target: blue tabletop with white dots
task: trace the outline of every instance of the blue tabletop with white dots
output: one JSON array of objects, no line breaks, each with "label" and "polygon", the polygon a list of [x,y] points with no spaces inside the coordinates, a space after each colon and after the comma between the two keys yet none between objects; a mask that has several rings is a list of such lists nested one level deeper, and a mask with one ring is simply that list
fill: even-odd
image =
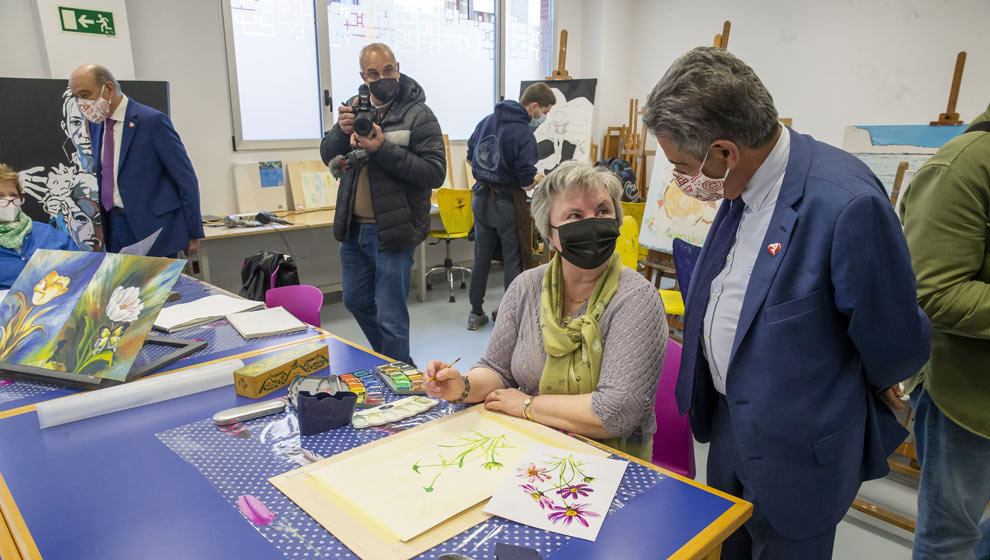
[{"label": "blue tabletop with white dots", "polygon": [[[219,430],[210,420],[214,412],[255,401],[224,387],[189,396],[41,430],[35,411],[26,411],[0,420],[0,473],[38,550],[45,558],[156,559],[354,558],[354,554],[267,482],[270,477],[459,409],[444,402],[418,417],[372,429],[356,430],[349,426],[314,436],[300,436],[294,412],[255,419],[233,429]],[[734,503],[712,493],[637,464],[630,464],[596,543],[572,539],[494,517],[418,557],[432,559],[445,552],[456,552],[475,559],[491,558],[496,542],[534,548],[545,558],[668,557],[718,520]],[[337,338],[327,338],[332,363],[319,374],[337,374],[372,368],[386,361]],[[248,494],[263,502],[275,516],[269,523],[257,524],[238,509],[237,499]],[[275,398],[285,394],[283,389],[265,397]]]}]

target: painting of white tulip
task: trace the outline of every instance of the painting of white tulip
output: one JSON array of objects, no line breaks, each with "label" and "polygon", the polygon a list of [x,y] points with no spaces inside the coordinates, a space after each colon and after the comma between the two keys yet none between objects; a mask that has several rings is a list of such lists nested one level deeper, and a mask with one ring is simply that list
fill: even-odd
[{"label": "painting of white tulip", "polygon": [[181,260],[115,254],[38,250],[0,304],[0,361],[21,365],[124,381],[157,316],[185,262]]}]

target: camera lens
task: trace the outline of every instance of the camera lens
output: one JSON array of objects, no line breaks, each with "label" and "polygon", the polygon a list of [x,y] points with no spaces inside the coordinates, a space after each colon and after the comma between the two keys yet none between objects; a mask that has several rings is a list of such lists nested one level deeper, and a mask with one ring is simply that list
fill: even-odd
[{"label": "camera lens", "polygon": [[354,124],[354,129],[359,135],[367,137],[373,132],[373,124],[369,114],[362,111],[355,119]]}]

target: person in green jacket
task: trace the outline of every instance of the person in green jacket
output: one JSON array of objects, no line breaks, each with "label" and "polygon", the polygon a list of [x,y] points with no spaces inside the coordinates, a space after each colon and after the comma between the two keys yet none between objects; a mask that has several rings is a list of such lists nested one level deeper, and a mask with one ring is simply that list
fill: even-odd
[{"label": "person in green jacket", "polygon": [[990,498],[990,106],[963,134],[948,142],[920,168],[903,197],[901,215],[916,277],[919,303],[929,317],[933,326],[931,358],[918,374],[906,382],[915,414],[915,441],[922,472],[918,496],[918,517],[913,550],[913,559],[990,558],[990,518],[980,522]]}]

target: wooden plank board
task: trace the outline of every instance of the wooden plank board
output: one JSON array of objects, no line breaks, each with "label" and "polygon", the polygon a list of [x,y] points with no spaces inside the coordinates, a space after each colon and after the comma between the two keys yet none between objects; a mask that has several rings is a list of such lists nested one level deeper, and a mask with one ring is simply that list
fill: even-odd
[{"label": "wooden plank board", "polygon": [[[297,210],[320,208],[335,208],[339,181],[331,175],[326,165],[321,161],[315,160],[311,161],[287,161],[288,177],[291,198],[290,208]],[[319,196],[317,192],[320,188],[324,191],[323,196]]]},{"label": "wooden plank board", "polygon": [[[275,212],[288,210],[284,171],[281,160],[276,162],[238,162],[233,164],[235,191],[239,213],[251,213],[264,211]],[[282,174],[282,184],[275,186],[263,186],[261,180],[261,169],[264,163],[278,164],[277,172]]]},{"label": "wooden plank board", "polygon": [[[447,422],[455,422],[465,415],[478,414],[491,416],[507,427],[523,434],[563,448],[604,457],[610,453],[537,423],[483,410],[483,404],[468,409],[353,449],[326,459],[272,478],[270,482],[362,559],[380,559],[411,558],[490,518],[483,510],[488,500],[484,500],[411,539],[402,542],[374,519],[358,514],[343,502],[320,492],[310,473],[330,465],[383,446],[394,446],[402,440],[427,430],[432,430]],[[505,476],[510,476],[514,465],[504,465]]]}]

